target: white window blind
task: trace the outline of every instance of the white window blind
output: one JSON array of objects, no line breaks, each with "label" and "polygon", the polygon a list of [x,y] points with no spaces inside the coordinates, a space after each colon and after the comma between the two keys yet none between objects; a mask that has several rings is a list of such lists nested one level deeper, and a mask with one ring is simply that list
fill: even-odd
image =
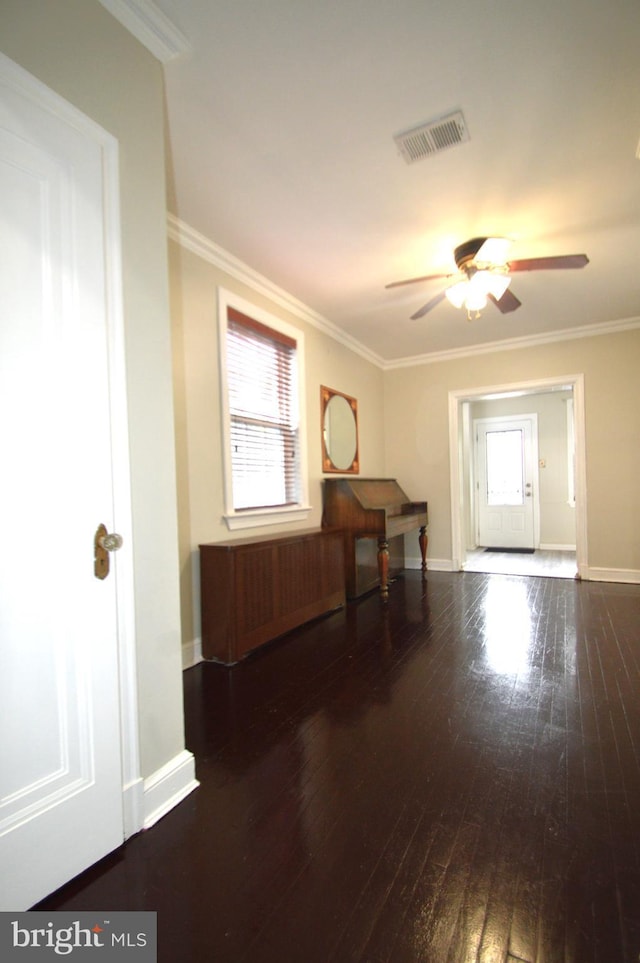
[{"label": "white window blind", "polygon": [[235,511],[297,504],[300,500],[300,472],[297,367],[296,359],[297,342],[287,335],[251,318],[229,306],[227,310],[227,380],[228,384],[233,505]]}]

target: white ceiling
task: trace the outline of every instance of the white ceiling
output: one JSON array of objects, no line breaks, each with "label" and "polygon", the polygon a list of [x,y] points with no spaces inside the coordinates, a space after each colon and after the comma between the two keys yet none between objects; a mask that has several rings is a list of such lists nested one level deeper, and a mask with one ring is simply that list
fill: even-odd
[{"label": "white ceiling", "polygon": [[[639,0],[253,0],[156,0],[156,5],[185,36],[190,49],[165,63],[169,148],[169,209],[180,219],[354,338],[385,363],[515,338],[534,338],[591,325],[639,323],[640,313],[640,35]],[[386,282],[428,273],[454,271],[453,247],[477,234],[512,237],[512,258],[586,252],[591,262],[582,270],[515,275],[511,287],[523,306],[504,316],[492,305],[473,323],[445,301],[418,322],[409,317],[444,286],[436,281],[385,291]],[[393,135],[459,108],[463,112],[471,140],[408,166],[398,153]]]}]

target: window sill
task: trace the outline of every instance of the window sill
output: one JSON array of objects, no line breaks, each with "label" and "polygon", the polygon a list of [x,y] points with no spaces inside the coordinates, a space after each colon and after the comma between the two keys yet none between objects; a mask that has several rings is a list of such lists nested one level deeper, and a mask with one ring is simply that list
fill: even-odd
[{"label": "window sill", "polygon": [[229,530],[235,531],[268,525],[273,525],[291,522],[303,521],[307,519],[312,510],[311,506],[297,505],[285,508],[280,507],[265,509],[259,509],[228,513],[223,516]]}]

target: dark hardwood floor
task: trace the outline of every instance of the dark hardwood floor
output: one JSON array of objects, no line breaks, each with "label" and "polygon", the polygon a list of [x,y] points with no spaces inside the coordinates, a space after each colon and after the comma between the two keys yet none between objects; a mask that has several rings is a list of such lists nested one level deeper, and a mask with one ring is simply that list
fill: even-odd
[{"label": "dark hardwood floor", "polygon": [[200,788],[161,821],[43,903],[38,909],[157,910],[160,963],[490,963],[636,963],[640,958],[640,586],[468,573],[430,573],[426,583],[413,571],[392,585],[386,610],[375,593],[288,636],[233,669],[205,663],[185,672],[187,745],[196,754]]}]

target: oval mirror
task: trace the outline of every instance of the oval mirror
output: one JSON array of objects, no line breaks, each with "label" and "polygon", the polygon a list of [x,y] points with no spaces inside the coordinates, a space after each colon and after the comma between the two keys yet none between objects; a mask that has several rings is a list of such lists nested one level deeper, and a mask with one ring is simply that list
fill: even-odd
[{"label": "oval mirror", "polygon": [[322,448],[323,472],[359,473],[357,406],[356,399],[337,391],[321,386]]}]

